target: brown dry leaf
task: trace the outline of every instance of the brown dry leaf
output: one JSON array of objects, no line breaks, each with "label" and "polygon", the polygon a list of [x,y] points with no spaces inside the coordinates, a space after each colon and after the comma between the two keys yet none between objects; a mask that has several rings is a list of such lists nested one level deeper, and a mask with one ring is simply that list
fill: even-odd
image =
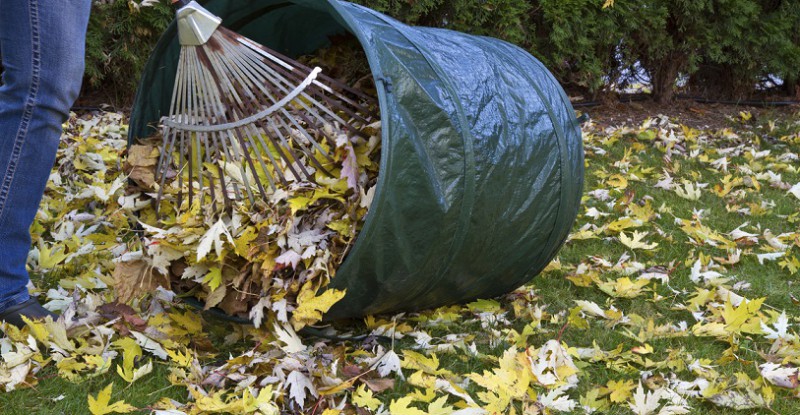
[{"label": "brown dry leaf", "polygon": [[128,150],[128,154],[123,167],[125,172],[133,180],[142,186],[149,188],[153,186],[155,182],[155,168],[159,154],[158,149],[152,146],[140,145],[133,145]]},{"label": "brown dry leaf", "polygon": [[153,292],[158,287],[170,288],[169,279],[156,272],[153,267],[143,260],[137,260],[133,261],[117,263],[113,275],[119,302],[126,303],[137,296],[147,293]]},{"label": "brown dry leaf", "polygon": [[227,295],[217,306],[228,314],[231,315],[237,315],[247,313],[250,309],[248,306],[248,295],[244,292],[236,292],[236,295]]},{"label": "brown dry leaf", "polygon": [[362,379],[369,389],[376,393],[382,392],[386,390],[393,389],[395,385],[395,380],[390,378],[381,378],[377,379]]}]

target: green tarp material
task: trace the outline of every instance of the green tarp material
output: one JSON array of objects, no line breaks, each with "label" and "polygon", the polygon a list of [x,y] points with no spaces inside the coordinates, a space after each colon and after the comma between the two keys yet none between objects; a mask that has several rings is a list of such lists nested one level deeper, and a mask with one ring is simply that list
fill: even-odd
[{"label": "green tarp material", "polygon": [[[577,214],[582,191],[584,166],[581,132],[566,94],[546,68],[524,50],[503,41],[439,29],[410,27],[368,8],[337,0],[255,1],[212,0],[203,4],[223,19],[223,25],[289,56],[305,55],[327,45],[329,36],[351,32],[364,47],[377,85],[383,126],[381,168],[374,201],[358,240],[331,282],[331,287],[348,290],[344,299],[325,316],[330,319],[362,316],[366,314],[422,309],[503,294],[529,281],[549,263],[565,240]],[[130,143],[153,133],[152,127],[168,111],[179,48],[174,24],[158,43],[144,74],[131,116]]]}]

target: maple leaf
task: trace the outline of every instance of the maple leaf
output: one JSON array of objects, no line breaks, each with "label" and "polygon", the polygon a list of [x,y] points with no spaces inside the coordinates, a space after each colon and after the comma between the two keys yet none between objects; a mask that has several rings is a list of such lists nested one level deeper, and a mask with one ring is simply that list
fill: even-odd
[{"label": "maple leaf", "polygon": [[118,298],[121,303],[126,303],[133,299],[153,292],[157,287],[162,286],[169,287],[169,279],[166,277],[154,271],[153,267],[144,259],[137,260],[118,263],[114,269],[113,276],[114,284]]},{"label": "maple leaf", "polygon": [[592,413],[606,409],[608,406],[608,400],[601,398],[601,388],[593,388],[580,398],[580,403],[582,407],[586,413]]},{"label": "maple leaf", "polygon": [[577,402],[564,395],[565,391],[571,386],[565,385],[554,389],[543,395],[539,395],[539,403],[546,408],[556,411],[565,412],[571,411],[577,406]]},{"label": "maple leaf", "polygon": [[113,344],[121,350],[123,354],[123,362],[122,366],[117,365],[117,371],[120,376],[129,383],[131,383],[153,370],[152,369],[152,362],[149,366],[149,370],[145,368],[140,370],[134,370],[134,361],[142,355],[142,350],[135,340],[129,337],[125,337],[115,341]]},{"label": "maple leaf", "polygon": [[609,381],[604,389],[604,394],[608,394],[611,402],[620,403],[627,401],[632,394],[632,392],[636,386],[633,380],[627,379],[629,380],[622,380],[618,381],[614,380]]},{"label": "maple leaf", "polygon": [[636,415],[649,415],[654,414],[659,407],[660,394],[652,392],[645,393],[642,386],[641,381],[633,395],[633,400],[629,404],[629,406]]},{"label": "maple leaf", "polygon": [[637,415],[679,415],[688,413],[690,411],[683,405],[666,405],[661,408],[661,400],[669,399],[664,389],[658,389],[654,391],[645,393],[640,381],[636,391],[633,395],[632,400],[629,404],[630,409]]},{"label": "maple leaf", "polygon": [[793,367],[787,367],[777,364],[768,362],[759,366],[762,377],[774,385],[785,388],[794,389],[800,387],[800,381],[798,377],[800,374],[800,369]]},{"label": "maple leaf", "polygon": [[381,401],[375,398],[372,391],[366,388],[365,384],[361,384],[356,390],[353,395],[353,403],[358,406],[363,408],[367,408],[373,411],[377,411],[381,406]]},{"label": "maple leaf", "polygon": [[413,401],[413,397],[409,396],[404,397],[396,400],[392,400],[389,406],[389,412],[393,415],[429,415],[425,411],[409,406]]},{"label": "maple leaf", "polygon": [[294,269],[298,269],[297,268],[299,264],[302,259],[301,255],[291,249],[289,249],[277,258],[275,260],[276,264],[281,264],[286,266],[290,266]]},{"label": "maple leaf", "polygon": [[620,242],[631,249],[638,249],[651,250],[657,247],[659,243],[652,243],[648,244],[642,242],[643,238],[649,234],[646,232],[642,232],[634,231],[632,235],[632,239],[627,236],[624,232],[620,233],[619,238]]},{"label": "maple leaf", "polygon": [[628,180],[623,176],[618,174],[614,174],[607,179],[606,183],[611,186],[617,189],[622,190],[626,189],[628,186]]},{"label": "maple leaf", "polygon": [[793,195],[798,199],[800,199],[800,182],[798,182],[798,183],[792,186],[787,192]]},{"label": "maple leaf", "polygon": [[788,335],[789,322],[788,318],[785,312],[782,312],[773,326],[775,329],[771,328],[762,321],[760,323],[762,331],[766,334],[765,338],[774,340],[781,339],[788,339],[794,336]]},{"label": "maple leaf", "polygon": [[800,272],[800,261],[796,256],[791,256],[779,262],[779,266],[783,269],[787,269],[791,274],[795,274]]},{"label": "maple leaf", "polygon": [[402,379],[403,375],[401,369],[401,362],[399,357],[394,350],[390,350],[385,353],[371,365],[378,373],[381,377],[385,377],[392,373],[397,373]]},{"label": "maple leaf", "polygon": [[443,396],[430,403],[427,409],[427,415],[450,415],[454,412],[454,408],[447,404],[448,396]]},{"label": "maple leaf", "polygon": [[786,252],[774,252],[776,253],[771,253],[757,254],[757,259],[760,265],[763,265],[765,260],[773,261],[778,259],[784,256]]},{"label": "maple leaf", "polygon": [[301,409],[303,407],[308,394],[314,397],[319,397],[317,390],[309,378],[299,371],[295,370],[290,373],[286,380],[284,388],[289,388],[289,397],[297,403]]},{"label": "maple leaf", "polygon": [[114,402],[113,404],[109,404],[111,397],[113,387],[113,383],[111,383],[98,393],[97,397],[88,396],[88,405],[90,412],[94,415],[103,415],[113,413],[129,413],[137,410],[137,408],[126,403],[122,400]]},{"label": "maple leaf", "polygon": [[159,343],[144,334],[139,332],[133,331],[131,333],[139,346],[156,356],[163,360],[166,360],[168,355],[167,353]]},{"label": "maple leaf", "polygon": [[702,194],[701,188],[705,185],[684,181],[682,186],[674,186],[674,192],[680,197],[692,201],[698,201]]},{"label": "maple leaf", "polygon": [[127,383],[132,383],[152,372],[153,368],[153,363],[151,359],[147,363],[135,369],[131,366],[130,368],[117,366],[117,372]]},{"label": "maple leaf", "polygon": [[189,350],[182,351],[178,350],[167,349],[166,351],[170,359],[170,362],[182,368],[190,368],[195,361],[195,357],[193,353]]},{"label": "maple leaf", "polygon": [[123,176],[119,176],[109,185],[101,184],[88,186],[87,191],[78,196],[80,198],[90,197],[93,195],[99,200],[103,202],[108,202],[110,198],[123,188],[126,182],[126,178]]},{"label": "maple leaf", "polygon": [[597,285],[601,290],[612,297],[623,298],[634,298],[640,295],[644,291],[644,287],[648,285],[650,281],[646,279],[641,279],[634,281],[627,277],[623,277],[612,281],[603,282]]},{"label": "maple leaf", "polygon": [[525,353],[518,353],[516,348],[510,348],[503,353],[499,360],[499,367],[493,368],[491,372],[484,370],[482,374],[473,373],[468,375],[469,379],[487,390],[483,392],[479,392],[478,397],[487,405],[483,408],[490,413],[500,413],[506,410],[513,400],[521,400],[526,397],[533,378],[529,359]]},{"label": "maple leaf", "polygon": [[626,216],[615,221],[610,223],[606,228],[607,232],[616,233],[620,233],[622,230],[634,227],[640,227],[645,223],[640,220],[632,218]]},{"label": "maple leaf", "polygon": [[225,236],[231,245],[236,246],[232,236],[228,230],[226,225],[220,218],[202,237],[197,248],[197,261],[201,261],[210,253],[212,246],[218,258],[221,255],[223,243],[222,236]]},{"label": "maple leaf", "polygon": [[259,328],[264,317],[264,311],[271,306],[271,300],[267,297],[262,297],[256,305],[252,307],[250,312],[248,316],[251,321],[256,328]]},{"label": "maple leaf", "polygon": [[284,344],[281,348],[283,350],[287,353],[297,353],[306,350],[306,346],[302,342],[302,341],[292,328],[291,326],[283,326],[276,324],[273,325],[274,331],[278,340]]},{"label": "maple leaf", "polygon": [[732,304],[730,299],[726,300],[721,314],[725,321],[725,329],[732,333],[739,333],[743,332],[757,334],[761,332],[761,321],[757,314],[766,298],[762,298],[749,301],[743,301],[737,308]]},{"label": "maple leaf", "polygon": [[38,264],[40,269],[51,269],[66,260],[71,255],[64,253],[65,250],[63,246],[54,246],[53,248],[49,248],[44,244],[39,247],[39,257]]},{"label": "maple leaf", "polygon": [[345,291],[330,289],[326,290],[317,297],[312,282],[308,282],[302,288],[297,300],[298,306],[294,311],[292,315],[292,320],[295,330],[299,330],[303,327],[317,322],[322,319],[322,315],[330,309],[333,305],[344,297]]},{"label": "maple leaf", "polygon": [[[574,364],[572,358],[558,341],[554,340],[549,340],[537,351],[535,357],[531,355],[531,351],[528,352],[531,371],[534,376],[537,383],[546,387],[575,386],[578,382],[577,374],[579,370]],[[553,399],[557,399],[554,395]]]}]

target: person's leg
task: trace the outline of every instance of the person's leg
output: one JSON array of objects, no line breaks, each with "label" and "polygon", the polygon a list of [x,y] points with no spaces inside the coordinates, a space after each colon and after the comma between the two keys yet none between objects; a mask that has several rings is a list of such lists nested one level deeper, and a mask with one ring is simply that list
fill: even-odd
[{"label": "person's leg", "polygon": [[28,301],[26,261],[31,242],[29,231],[37,210],[54,162],[62,131],[62,124],[79,92],[84,66],[85,34],[92,0],[0,0],[0,52],[4,70],[0,90],[0,313],[14,306]]}]

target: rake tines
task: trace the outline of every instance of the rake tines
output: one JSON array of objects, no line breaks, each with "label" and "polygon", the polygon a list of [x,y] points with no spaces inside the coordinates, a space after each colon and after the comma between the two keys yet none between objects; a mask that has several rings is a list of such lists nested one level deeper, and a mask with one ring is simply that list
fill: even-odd
[{"label": "rake tines", "polygon": [[315,172],[331,175],[326,166],[333,162],[321,140],[326,139],[330,146],[335,146],[335,137],[330,137],[328,131],[344,130],[353,135],[365,135],[355,124],[367,125],[375,116],[369,109],[374,100],[361,92],[323,75],[320,68],[312,69],[224,28],[218,26],[219,20],[192,1],[180,9],[178,15],[182,45],[169,115],[162,119],[163,144],[156,172],[156,180],[160,185],[156,202],[157,209],[163,196],[169,169],[178,170],[178,205],[183,201],[184,180],[187,180],[189,206],[207,190],[215,207],[221,204],[230,209],[231,202],[246,199],[253,205],[258,198],[268,200],[268,190],[294,182],[314,181]]}]

